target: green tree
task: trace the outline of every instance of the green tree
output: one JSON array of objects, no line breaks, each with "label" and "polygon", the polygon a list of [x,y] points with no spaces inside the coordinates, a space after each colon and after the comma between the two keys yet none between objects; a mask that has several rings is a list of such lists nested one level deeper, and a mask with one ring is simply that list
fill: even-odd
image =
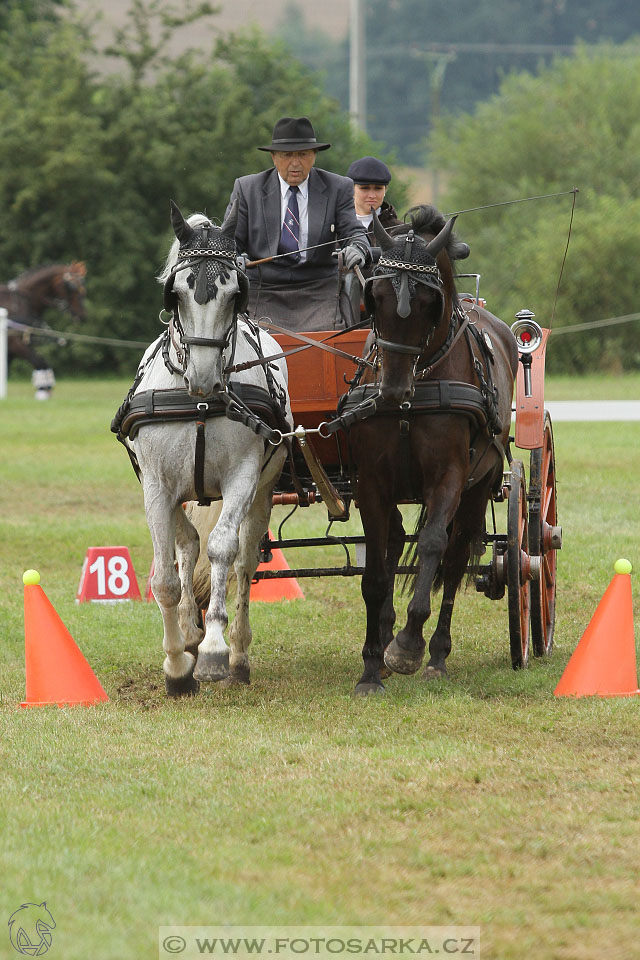
[{"label": "green tree", "polygon": [[62,10],[69,7],[69,0],[2,0],[0,7],[0,32],[10,24],[14,12],[18,11],[31,22],[35,22],[45,20],[54,21],[59,19]]},{"label": "green tree", "polygon": [[[553,324],[555,328],[631,314],[636,311],[636,276],[640,242],[637,226],[640,209],[640,76],[636,58],[608,45],[593,54],[583,49],[572,59],[559,59],[537,76],[527,74],[513,75],[504,80],[500,93],[469,114],[441,123],[432,140],[433,162],[449,170],[448,193],[443,206],[451,212],[526,197],[579,189],[571,238]],[[565,197],[463,213],[457,221],[457,232],[471,243],[472,253],[464,268],[483,274],[483,288],[492,309],[508,321],[523,306],[535,311],[543,325],[550,325],[561,266],[568,235],[571,198]],[[640,367],[637,322],[552,338],[549,353],[549,369],[566,369]]]},{"label": "green tree", "polygon": [[[404,163],[423,164],[426,140],[439,113],[465,113],[497,92],[504,77],[512,72],[535,71],[540,61],[548,65],[554,56],[580,41],[595,45],[605,40],[620,44],[640,31],[640,6],[621,0],[531,0],[527,3],[510,0],[367,0],[363,0],[367,57],[367,129],[396,152]],[[295,54],[319,74],[326,89],[348,108],[348,40],[333,41],[329,36],[306,26],[303,5],[292,1],[286,18],[276,28]]]},{"label": "green tree", "polygon": [[[173,5],[161,0],[134,5],[128,31],[119,34],[111,49],[122,69],[106,77],[91,72],[92,45],[83,28],[73,19],[31,22],[18,8],[12,12],[11,29],[0,37],[0,118],[4,132],[0,142],[0,197],[4,214],[0,242],[3,281],[38,263],[82,259],[88,264],[88,319],[85,332],[99,336],[148,342],[158,335],[161,292],[156,280],[173,236],[169,223],[169,198],[176,200],[186,214],[201,210],[220,220],[224,214],[235,176],[259,170],[270,160],[255,147],[269,141],[274,122],[279,116],[309,114],[320,136],[335,144],[322,158],[323,165],[343,173],[354,156],[377,151],[377,145],[355,133],[334,100],[321,93],[311,72],[286,55],[285,48],[252,31],[221,39],[210,57],[188,53],[174,59],[166,57],[167,28],[178,29],[185,19],[205,12],[202,4],[186,5],[183,17],[172,18]],[[137,352],[99,345],[73,344],[65,353],[55,352],[55,369],[135,371]]]}]

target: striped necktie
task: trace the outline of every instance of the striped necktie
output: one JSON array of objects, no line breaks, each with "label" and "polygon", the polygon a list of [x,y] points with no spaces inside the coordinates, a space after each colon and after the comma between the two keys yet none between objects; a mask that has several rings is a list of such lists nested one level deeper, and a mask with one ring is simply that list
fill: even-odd
[{"label": "striped necktie", "polygon": [[289,254],[291,261],[296,263],[300,261],[299,244],[300,229],[298,203],[297,200],[298,186],[289,186],[289,197],[282,227],[280,242],[278,248],[278,253],[283,254]]}]

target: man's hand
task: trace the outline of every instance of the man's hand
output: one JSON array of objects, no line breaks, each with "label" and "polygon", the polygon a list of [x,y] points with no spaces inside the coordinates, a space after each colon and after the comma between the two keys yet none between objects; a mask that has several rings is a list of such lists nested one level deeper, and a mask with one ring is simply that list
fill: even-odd
[{"label": "man's hand", "polygon": [[362,267],[366,262],[364,254],[358,246],[352,244],[347,246],[343,250],[343,256],[344,266],[348,269],[353,269],[356,265]]}]

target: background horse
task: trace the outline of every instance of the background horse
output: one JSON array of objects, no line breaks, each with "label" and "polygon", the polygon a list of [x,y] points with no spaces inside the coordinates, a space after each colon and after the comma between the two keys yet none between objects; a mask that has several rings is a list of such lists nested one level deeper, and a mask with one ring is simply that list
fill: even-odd
[{"label": "background horse", "polygon": [[57,264],[31,268],[6,284],[0,284],[0,306],[7,309],[9,322],[8,337],[8,362],[20,358],[28,362],[34,369],[33,379],[37,399],[47,399],[55,382],[54,374],[47,360],[32,347],[32,333],[20,327],[41,327],[44,323],[44,315],[47,309],[54,308],[71,315],[73,321],[83,321],[85,317],[84,305],[86,268],[83,262],[74,262],[70,264]]},{"label": "background horse", "polygon": [[[376,222],[375,231],[383,253],[365,298],[374,317],[374,331],[381,368],[379,413],[350,428],[351,446],[357,473],[357,498],[366,540],[366,567],[361,584],[368,617],[363,651],[364,671],[355,691],[359,694],[382,692],[383,651],[387,669],[406,674],[417,672],[424,655],[423,625],[431,613],[431,587],[444,583],[439,620],[430,642],[426,677],[446,675],[446,660],[451,648],[451,623],[454,601],[474,546],[479,553],[488,498],[501,483],[504,455],[510,428],[513,385],[518,359],[515,339],[507,325],[478,306],[466,303],[463,311],[457,297],[451,261],[467,252],[452,236],[453,219],[447,223],[433,206],[414,209],[411,227],[394,228],[392,237]],[[394,637],[393,583],[395,570],[405,545],[405,534],[398,504],[402,502],[422,503],[415,556],[419,567],[405,627]],[[437,380],[449,384],[453,381],[476,386],[484,408],[484,428],[466,411],[419,412],[419,381]]]},{"label": "background horse", "polygon": [[[206,417],[210,404],[224,410],[222,399],[257,387],[269,402],[276,425],[290,431],[292,424],[287,388],[286,365],[283,360],[264,365],[260,359],[282,352],[274,339],[237,315],[246,305],[248,281],[237,265],[234,236],[237,213],[234,209],[220,228],[200,214],[185,221],[178,208],[172,203],[172,222],[176,236],[160,278],[165,286],[165,307],[171,315],[169,330],[146,351],[135,382],[111,429],[124,425],[130,409],[146,410],[152,397],[165,397],[175,416],[181,403],[196,415],[185,421],[147,420],[125,442],[134,455],[143,489],[145,509],[154,549],[153,593],[163,615],[166,689],[172,697],[196,692],[199,680],[249,683],[249,590],[258,562],[258,548],[270,517],[273,489],[287,454],[277,428],[271,443],[242,423],[224,416]],[[193,572],[200,549],[199,533],[181,505],[186,501],[204,501],[222,498],[220,515],[206,545],[210,566],[210,598],[203,637],[193,593]],[[228,570],[234,559],[238,586],[234,621],[229,632],[230,650],[224,637],[227,620],[225,594]],[[229,367],[252,365],[229,380]]]}]

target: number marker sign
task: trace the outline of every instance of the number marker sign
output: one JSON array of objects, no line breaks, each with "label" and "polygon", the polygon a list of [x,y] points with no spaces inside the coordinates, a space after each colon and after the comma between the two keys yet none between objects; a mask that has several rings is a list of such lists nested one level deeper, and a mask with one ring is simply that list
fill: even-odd
[{"label": "number marker sign", "polygon": [[114,602],[141,598],[135,573],[129,552],[128,547],[89,547],[84,562],[76,599],[77,604],[85,601],[104,602]]}]

